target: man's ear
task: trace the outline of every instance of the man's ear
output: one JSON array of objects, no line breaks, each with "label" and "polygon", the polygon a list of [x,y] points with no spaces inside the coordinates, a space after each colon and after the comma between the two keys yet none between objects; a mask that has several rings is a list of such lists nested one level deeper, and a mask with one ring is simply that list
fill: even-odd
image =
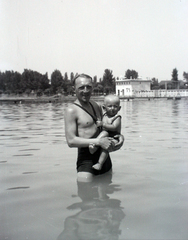
[{"label": "man's ear", "polygon": [[118,112],[121,108],[121,106],[119,106],[119,109]]}]

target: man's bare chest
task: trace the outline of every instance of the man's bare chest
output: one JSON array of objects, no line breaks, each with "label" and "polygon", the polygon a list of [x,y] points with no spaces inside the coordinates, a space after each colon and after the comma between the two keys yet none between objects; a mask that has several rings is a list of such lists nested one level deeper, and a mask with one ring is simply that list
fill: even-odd
[{"label": "man's bare chest", "polygon": [[78,127],[81,127],[88,128],[94,125],[95,124],[93,119],[90,115],[85,112],[81,111],[79,111],[79,113],[77,117],[77,121]]},{"label": "man's bare chest", "polygon": [[79,104],[75,103],[74,104],[78,107],[77,110],[77,122],[78,126],[85,127],[90,127],[94,125],[98,119],[96,112],[94,108],[91,104],[88,104],[87,107],[84,107]]}]

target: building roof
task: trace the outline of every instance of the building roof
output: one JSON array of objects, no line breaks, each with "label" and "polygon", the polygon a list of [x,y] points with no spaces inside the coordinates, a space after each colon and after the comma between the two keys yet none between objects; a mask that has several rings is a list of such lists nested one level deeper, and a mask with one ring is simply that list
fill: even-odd
[{"label": "building roof", "polygon": [[135,79],[128,79],[122,78],[120,79],[116,79],[116,81],[121,82],[151,82],[151,80]]}]

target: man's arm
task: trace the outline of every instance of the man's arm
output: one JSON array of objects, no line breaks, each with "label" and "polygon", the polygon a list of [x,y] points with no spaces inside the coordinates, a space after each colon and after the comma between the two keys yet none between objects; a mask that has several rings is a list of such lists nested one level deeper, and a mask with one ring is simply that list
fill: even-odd
[{"label": "man's arm", "polygon": [[118,139],[118,141],[113,148],[113,151],[115,151],[119,150],[122,146],[124,142],[124,136],[120,134],[121,135],[115,135],[114,138]]}]

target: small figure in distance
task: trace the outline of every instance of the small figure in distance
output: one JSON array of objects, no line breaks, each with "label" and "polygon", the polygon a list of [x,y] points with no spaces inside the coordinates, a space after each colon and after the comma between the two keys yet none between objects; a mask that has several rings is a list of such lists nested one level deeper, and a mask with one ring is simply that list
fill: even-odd
[{"label": "small figure in distance", "polygon": [[[104,112],[103,118],[101,122],[98,121],[98,126],[102,126],[103,131],[99,134],[97,138],[110,137],[114,145],[115,146],[118,142],[117,135],[121,134],[121,116],[117,114],[121,108],[120,104],[120,100],[118,96],[114,95],[107,95],[104,99],[104,103],[103,107],[105,114]],[[94,164],[93,168],[97,170],[101,170],[102,167],[108,156],[109,153],[110,152],[104,149],[101,149],[101,153],[99,158],[98,163]],[[92,154],[96,151],[98,147],[93,144],[90,144],[89,149],[91,154]]]}]

